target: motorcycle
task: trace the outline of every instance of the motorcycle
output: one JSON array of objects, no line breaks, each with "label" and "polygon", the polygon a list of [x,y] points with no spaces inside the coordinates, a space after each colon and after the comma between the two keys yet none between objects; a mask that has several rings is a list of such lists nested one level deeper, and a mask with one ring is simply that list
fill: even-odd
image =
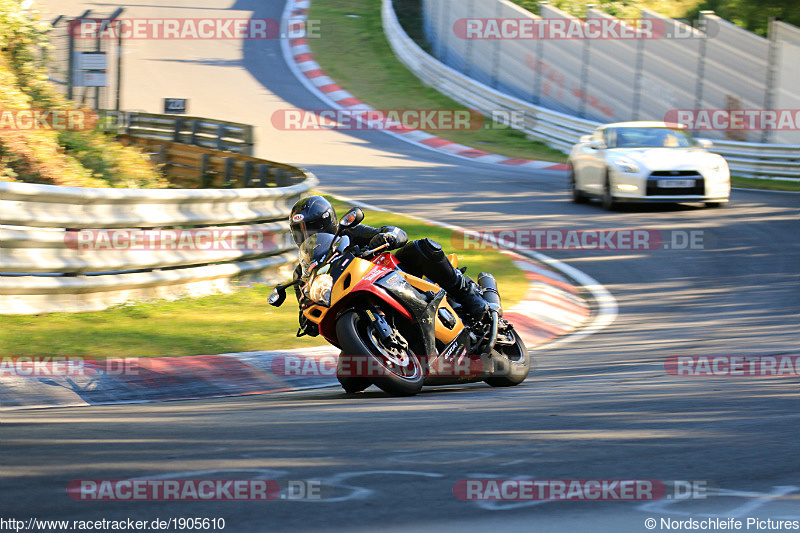
[{"label": "motorcycle", "polygon": [[[481,273],[476,281],[490,309],[480,321],[466,325],[457,312],[458,303],[449,300],[445,291],[430,281],[404,272],[396,257],[386,250],[387,244],[364,250],[350,243],[349,237],[341,234],[343,229],[355,226],[363,220],[364,215],[360,208],[353,208],[342,217],[336,234],[318,233],[307,238],[300,247],[301,278],[276,286],[268,298],[268,304],[278,307],[286,300],[286,289],[299,284],[303,297],[303,315],[318,326],[320,335],[341,350],[337,365],[337,378],[347,393],[361,392],[373,384],[392,396],[412,396],[424,386],[478,382],[483,381],[494,387],[514,386],[524,381],[529,374],[531,359],[524,343],[510,322],[502,318],[503,311],[496,281],[491,274]],[[447,256],[453,266],[457,268],[457,256]]]}]

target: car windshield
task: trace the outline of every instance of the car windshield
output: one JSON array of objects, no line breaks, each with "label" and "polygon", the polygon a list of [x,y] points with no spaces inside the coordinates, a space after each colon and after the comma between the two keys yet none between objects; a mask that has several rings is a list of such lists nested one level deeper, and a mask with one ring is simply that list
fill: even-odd
[{"label": "car windshield", "polygon": [[606,132],[607,144],[608,148],[625,148],[658,147],[680,148],[691,147],[695,145],[691,134],[685,129],[662,127],[625,127],[623,128],[609,128]]}]

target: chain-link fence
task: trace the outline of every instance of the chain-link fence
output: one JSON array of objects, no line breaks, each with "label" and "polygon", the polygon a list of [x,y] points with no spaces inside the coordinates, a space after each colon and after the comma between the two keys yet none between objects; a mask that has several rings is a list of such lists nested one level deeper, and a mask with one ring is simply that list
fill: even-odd
[{"label": "chain-link fence", "polygon": [[[48,67],[48,73],[51,80],[56,83],[62,93],[80,105],[97,110],[119,110],[121,95],[122,42],[114,28],[117,23],[121,8],[111,13],[98,13],[87,11],[81,14],[64,14],[54,19],[49,37],[53,49]],[[92,31],[85,30],[93,27]]]}]

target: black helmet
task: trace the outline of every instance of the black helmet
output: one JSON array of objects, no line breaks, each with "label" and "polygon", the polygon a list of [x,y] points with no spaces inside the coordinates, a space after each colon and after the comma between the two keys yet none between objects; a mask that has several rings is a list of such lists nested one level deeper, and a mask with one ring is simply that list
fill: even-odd
[{"label": "black helmet", "polygon": [[290,218],[290,226],[294,240],[299,247],[308,237],[317,233],[325,233],[334,234],[338,228],[338,223],[335,212],[331,204],[324,198],[320,196],[311,196],[311,197],[299,200],[292,208]]}]

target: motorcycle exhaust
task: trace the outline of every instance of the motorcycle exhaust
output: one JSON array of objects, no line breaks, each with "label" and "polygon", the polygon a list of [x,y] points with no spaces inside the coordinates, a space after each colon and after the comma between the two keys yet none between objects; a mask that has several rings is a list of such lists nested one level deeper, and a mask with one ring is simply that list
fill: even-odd
[{"label": "motorcycle exhaust", "polygon": [[497,313],[499,317],[502,317],[503,313],[501,301],[497,286],[497,282],[492,274],[483,272],[478,275],[477,283],[481,288],[483,293],[483,297],[489,305],[489,308]]},{"label": "motorcycle exhaust", "polygon": [[487,342],[482,352],[482,356],[489,356],[496,344],[498,332],[498,322],[503,313],[500,297],[497,288],[497,282],[492,274],[482,272],[479,274],[477,282],[482,291],[484,300],[487,301],[490,311],[492,322],[488,334]]}]

